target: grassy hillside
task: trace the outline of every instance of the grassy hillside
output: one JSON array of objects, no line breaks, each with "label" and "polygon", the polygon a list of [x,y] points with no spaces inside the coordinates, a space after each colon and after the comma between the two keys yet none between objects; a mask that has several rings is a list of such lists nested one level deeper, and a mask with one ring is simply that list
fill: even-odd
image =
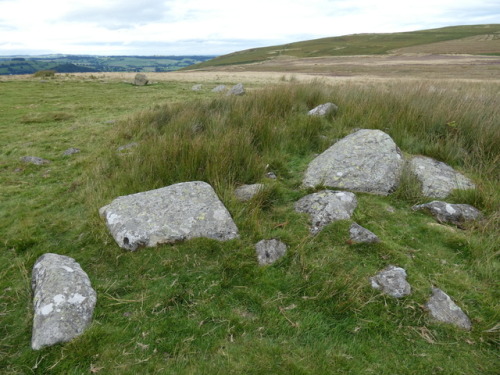
[{"label": "grassy hillside", "polygon": [[[0,81],[2,146],[0,150],[0,373],[5,374],[348,374],[408,374],[489,375],[498,374],[498,240],[500,192],[498,84],[490,83],[399,82],[361,86],[327,86],[317,82],[307,85],[285,82],[276,87],[251,87],[246,97],[226,97],[210,92],[210,87],[235,82],[204,82],[204,91],[191,91],[192,83],[165,82],[138,88],[124,82],[60,77],[45,82],[32,79]],[[355,128],[378,128],[390,134],[405,154],[422,154],[445,161],[474,179],[478,190],[455,193],[448,201],[474,204],[487,215],[484,220],[463,230],[437,223],[427,215],[410,211],[411,204],[425,201],[410,178],[393,194],[387,197],[359,194],[354,220],[379,235],[381,244],[353,245],[348,242],[349,220],[331,224],[315,237],[309,234],[307,217],[293,211],[293,203],[311,191],[299,188],[308,161]],[[117,196],[191,180],[211,182],[240,229],[240,239],[224,242],[202,239],[131,252],[117,248],[97,210]],[[89,276],[98,298],[91,327],[74,341],[33,352],[30,347],[32,317],[31,271],[36,259],[48,251],[75,257]],[[469,332],[431,321],[422,307],[433,285],[445,290],[472,319],[473,329]],[[395,301],[370,288],[368,278],[390,263],[406,268],[413,291],[410,296]],[[272,266],[258,267],[254,244],[263,238],[279,238],[289,246],[286,256]],[[248,203],[237,202],[232,192],[237,185],[264,182],[267,189]],[[340,107],[336,115],[317,119],[305,115],[309,109],[330,100]],[[18,158],[27,155],[41,156],[53,162],[44,166],[24,165]],[[140,146],[120,154],[116,147],[136,141]],[[71,156],[61,155],[68,147],[79,147],[81,152]],[[276,172],[277,181],[263,177],[268,170]]]},{"label": "grassy hillside", "polygon": [[[382,34],[358,34],[326,38],[297,42],[284,45],[257,48],[236,52],[185,68],[191,69],[215,66],[252,63],[285,56],[291,56],[300,58],[307,57],[336,56],[361,55],[386,54],[393,50],[416,46],[420,46],[482,35],[494,35],[488,43],[484,43],[481,53],[490,54],[500,53],[498,38],[500,34],[500,24],[487,25],[458,26],[409,32]],[[452,53],[474,53],[475,50],[473,44],[461,45],[461,52]],[[444,47],[442,52],[434,48],[435,53],[447,53]]]}]

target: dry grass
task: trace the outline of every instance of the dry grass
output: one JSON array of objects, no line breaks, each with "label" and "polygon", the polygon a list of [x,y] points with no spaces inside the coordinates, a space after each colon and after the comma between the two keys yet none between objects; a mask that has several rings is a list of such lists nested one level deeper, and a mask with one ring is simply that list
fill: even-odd
[{"label": "dry grass", "polygon": [[454,40],[434,43],[397,49],[392,52],[396,53],[413,53],[462,54],[491,54],[491,51],[500,51],[500,34],[486,34],[484,35],[480,35]]}]

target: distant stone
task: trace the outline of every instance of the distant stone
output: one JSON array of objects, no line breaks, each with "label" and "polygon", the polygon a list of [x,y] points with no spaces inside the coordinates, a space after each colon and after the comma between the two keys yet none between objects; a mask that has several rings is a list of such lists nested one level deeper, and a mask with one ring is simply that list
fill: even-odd
[{"label": "distant stone", "polygon": [[264,189],[264,185],[259,183],[255,184],[247,185],[243,185],[235,189],[235,195],[238,200],[243,201],[247,201],[251,199],[257,194]]},{"label": "distant stone", "polygon": [[362,129],[341,139],[317,157],[309,164],[303,180],[303,187],[313,187],[320,185],[382,195],[386,195],[394,191],[398,184],[404,162],[400,151],[390,136],[379,130]]},{"label": "distant stone", "polygon": [[413,211],[420,210],[428,212],[440,223],[449,223],[461,227],[467,222],[468,222],[480,219],[482,215],[481,211],[470,205],[466,204],[452,204],[441,201],[434,201],[429,203],[412,206]]},{"label": "distant stone", "polygon": [[425,306],[433,318],[438,321],[448,323],[464,329],[469,330],[472,328],[471,322],[467,315],[463,312],[461,308],[456,305],[448,295],[438,288],[432,288],[432,295]]},{"label": "distant stone", "polygon": [[68,149],[63,152],[63,156],[67,156],[81,152],[80,151],[80,149],[76,148],[70,148]]},{"label": "distant stone", "polygon": [[50,162],[50,161],[39,157],[31,156],[23,156],[25,157],[21,157],[20,160],[26,163],[28,163],[36,165],[40,165],[49,164]]},{"label": "distant stone", "polygon": [[225,85],[219,85],[217,86],[211,90],[211,91],[216,93],[221,92],[227,91],[225,90],[227,89]]},{"label": "distant stone", "polygon": [[308,115],[313,116],[325,116],[329,114],[338,110],[338,106],[330,102],[327,103],[323,104],[322,104],[316,107],[308,112]]},{"label": "distant stone", "polygon": [[353,223],[350,228],[350,238],[353,242],[362,243],[373,243],[380,242],[379,238],[372,232],[356,223]]},{"label": "distant stone", "polygon": [[148,80],[146,75],[142,73],[137,73],[135,76],[134,81],[134,85],[139,86],[143,86],[147,85],[149,81]]},{"label": "distant stone", "polygon": [[191,90],[196,91],[201,91],[202,89],[202,84],[195,84],[197,85],[193,85],[191,89]]},{"label": "distant stone", "polygon": [[310,215],[311,225],[310,232],[313,234],[317,234],[328,224],[339,220],[350,219],[357,205],[355,194],[348,192],[335,191],[327,190],[322,191],[305,196],[295,203],[295,210],[298,212],[306,213]]},{"label": "distant stone", "polygon": [[262,240],[258,242],[255,246],[258,259],[259,265],[268,265],[273,263],[280,258],[286,254],[287,247],[284,243],[276,239],[272,239],[270,240]]},{"label": "distant stone", "polygon": [[423,195],[434,198],[445,198],[455,189],[475,189],[475,185],[466,177],[448,165],[444,163],[428,157],[419,156],[411,158],[410,165],[411,170],[422,184],[422,191]]},{"label": "distant stone", "polygon": [[92,287],[88,276],[74,259],[66,256],[50,253],[46,253],[37,260],[34,266],[32,274],[32,287],[34,294],[33,304],[34,310],[32,341],[32,348],[36,350],[59,343],[67,342],[82,334],[86,328],[90,325],[96,301],[96,293]]},{"label": "distant stone", "polygon": [[124,151],[137,147],[139,144],[137,142],[133,142],[128,144],[120,146],[117,149],[117,151],[122,152],[120,151]]},{"label": "distant stone", "polygon": [[103,207],[99,211],[101,216],[105,218],[106,223],[112,235],[119,246],[125,249],[134,251],[141,247],[153,247],[159,244],[176,242],[201,237],[211,238],[222,241],[238,238],[238,230],[229,213],[209,184],[199,181],[174,184],[163,188],[130,195],[118,197],[108,205]]},{"label": "distant stone", "polygon": [[376,275],[370,278],[372,288],[379,290],[388,295],[396,298],[400,298],[409,295],[411,292],[411,286],[406,280],[407,275],[405,270],[402,268],[390,265]]},{"label": "distant stone", "polygon": [[268,171],[265,175],[266,178],[273,179],[277,179],[277,177],[275,173],[271,171],[269,173]]},{"label": "distant stone", "polygon": [[238,83],[229,90],[226,95],[231,95],[240,96],[245,94],[246,92],[242,83]]}]

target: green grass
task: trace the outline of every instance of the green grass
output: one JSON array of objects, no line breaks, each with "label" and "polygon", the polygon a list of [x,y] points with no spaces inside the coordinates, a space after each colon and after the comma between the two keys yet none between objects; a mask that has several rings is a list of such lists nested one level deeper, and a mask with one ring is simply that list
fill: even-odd
[{"label": "green grass", "polygon": [[[500,33],[500,24],[487,25],[457,26],[408,32],[377,34],[372,33],[347,35],[296,42],[282,45],[257,48],[235,52],[184,68],[186,70],[228,65],[253,63],[283,56],[292,56],[301,58],[308,57],[339,56],[366,55],[376,55],[389,53],[391,50],[465,38],[478,35]],[[492,50],[492,54],[498,51]]]},{"label": "green grass", "polygon": [[[500,193],[498,175],[500,133],[497,85],[486,83],[457,83],[436,85],[395,83],[373,87],[285,84],[251,92],[242,98],[192,92],[192,83],[163,83],[141,88],[118,82],[80,81],[60,78],[44,83],[34,80],[0,82],[2,146],[0,156],[1,201],[0,234],[0,366],[4,374],[138,374],[275,374],[496,374],[498,367],[498,237]],[[377,234],[383,242],[371,245],[348,245],[349,220],[331,224],[315,237],[309,235],[307,217],[293,211],[293,203],[308,192],[300,189],[301,177],[310,159],[355,128],[378,128],[390,133],[405,154],[424,154],[445,161],[474,179],[478,186],[477,192],[456,192],[449,201],[474,203],[485,212],[487,219],[465,230],[436,224],[429,216],[411,211],[412,204],[426,200],[415,192],[411,174],[395,194],[387,197],[359,194],[354,220]],[[224,242],[201,239],[128,253],[117,247],[96,210],[117,196],[190,180],[203,180],[212,184],[232,215],[240,231],[240,239]],[[37,257],[49,251],[74,257],[87,272],[99,296],[91,327],[74,341],[35,352],[30,347],[32,313],[30,284],[31,270]],[[434,284],[449,294],[473,320],[471,333],[431,321],[422,308]],[[406,268],[413,293],[398,301],[370,289],[368,278],[390,263]],[[279,238],[289,246],[286,256],[270,267],[258,267],[253,244],[264,238]],[[231,191],[241,183],[265,182],[267,189],[248,203],[237,202]],[[306,111],[328,100],[338,104],[339,112],[327,118],[309,118]],[[25,155],[41,156],[53,162],[47,166],[27,166],[18,160]],[[118,154],[116,147],[136,141],[140,146]],[[71,146],[83,149],[80,153],[64,158],[62,152]],[[263,177],[270,169],[279,176],[275,181]]]}]

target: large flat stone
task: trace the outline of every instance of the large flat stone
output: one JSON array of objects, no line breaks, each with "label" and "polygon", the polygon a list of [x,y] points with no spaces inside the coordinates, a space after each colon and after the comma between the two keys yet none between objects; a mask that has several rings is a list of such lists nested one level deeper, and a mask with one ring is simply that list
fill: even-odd
[{"label": "large flat stone", "polygon": [[412,207],[413,210],[420,210],[428,212],[439,222],[444,223],[449,223],[461,227],[468,222],[480,219],[483,215],[479,210],[472,206],[467,204],[452,204],[441,201],[433,201],[429,203],[418,205]]},{"label": "large flat stone", "polygon": [[319,185],[382,195],[387,195],[397,187],[404,162],[400,151],[390,136],[379,130],[362,129],[340,140],[317,157],[309,164],[303,180],[303,187],[313,187]]},{"label": "large flat stone", "polygon": [[115,240],[120,247],[133,251],[140,247],[153,247],[159,244],[176,242],[199,237],[205,237],[223,241],[238,238],[238,230],[229,213],[209,184],[199,181],[173,184],[163,188],[116,198],[109,205],[102,207],[99,211],[104,218],[109,229]]},{"label": "large flat stone", "polygon": [[411,170],[418,178],[422,185],[422,194],[429,197],[436,198],[445,198],[455,189],[475,189],[475,186],[472,181],[448,165],[444,163],[428,157],[417,156],[410,159],[410,166]]},{"label": "large flat stone", "polygon": [[50,253],[41,256],[35,263],[32,274],[32,288],[34,292],[33,306],[34,310],[32,340],[32,348],[36,350],[59,343],[66,342],[83,333],[91,321],[96,301],[96,294],[87,275],[75,260],[66,256]]}]

